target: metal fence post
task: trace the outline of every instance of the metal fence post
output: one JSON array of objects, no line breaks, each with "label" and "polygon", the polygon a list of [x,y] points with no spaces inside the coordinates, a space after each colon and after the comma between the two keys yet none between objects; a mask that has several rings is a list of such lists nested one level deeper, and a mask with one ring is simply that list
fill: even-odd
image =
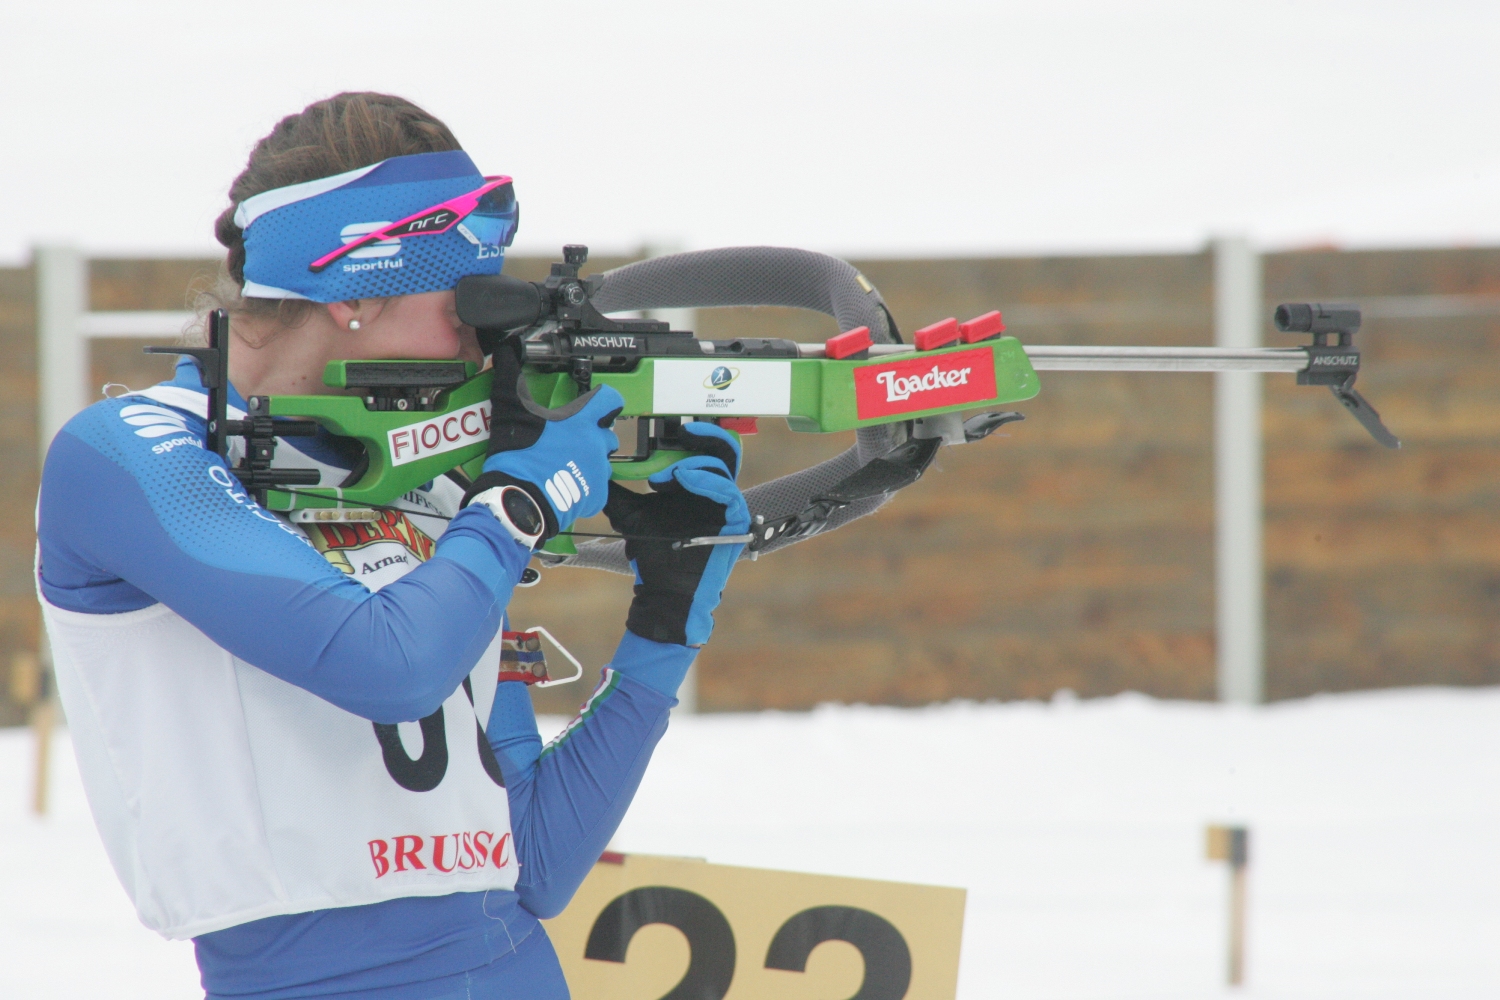
[{"label": "metal fence post", "polygon": [[[1262,523],[1263,468],[1261,414],[1262,392],[1261,375],[1255,371],[1215,372],[1215,414],[1214,457],[1215,473],[1217,688],[1220,701],[1249,704],[1261,702],[1264,694],[1264,637]],[[1219,347],[1248,348],[1261,346],[1262,314],[1262,260],[1244,238],[1217,239],[1213,245],[1215,341]]]},{"label": "metal fence post", "polygon": [[88,308],[87,261],[76,248],[64,246],[46,246],[35,249],[38,392],[38,445],[43,457],[60,428],[86,404],[89,359],[87,342],[81,329],[83,316]]},{"label": "metal fence post", "polygon": [[[82,319],[88,308],[88,263],[76,247],[48,246],[34,250],[37,349],[37,425],[40,468],[52,441],[62,426],[86,405],[89,358],[88,343],[82,330]],[[42,666],[38,700],[32,708],[35,749],[33,809],[39,816],[47,813],[51,737],[58,712],[50,678],[50,651],[44,629],[38,637],[38,660]]]}]

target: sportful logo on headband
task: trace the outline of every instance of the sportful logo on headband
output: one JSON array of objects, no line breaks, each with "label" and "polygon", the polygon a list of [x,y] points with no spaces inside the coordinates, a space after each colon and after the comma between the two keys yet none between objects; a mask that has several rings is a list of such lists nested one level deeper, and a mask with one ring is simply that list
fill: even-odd
[{"label": "sportful logo on headband", "polygon": [[[462,150],[392,158],[369,167],[256,195],[238,205],[235,220],[245,233],[245,296],[310,299],[318,302],[451,290],[463,275],[498,273],[518,222],[518,211],[508,178],[484,178]],[[310,270],[309,262],[323,264]]]},{"label": "sportful logo on headband", "polygon": [[[464,226],[460,235],[481,247],[480,259],[485,259],[484,244],[489,243],[497,250],[513,239],[519,212],[514,197],[511,178],[504,176],[488,177],[478,188],[424,209],[398,222],[377,227],[309,263],[309,271],[320,272],[339,259],[368,245],[391,239],[442,236],[467,220],[473,222],[473,227]],[[488,235],[489,239],[475,235],[474,227]]]},{"label": "sportful logo on headband", "polygon": [[[380,258],[394,256],[400,252],[401,244],[400,239],[388,238],[356,249],[347,254],[351,258]],[[358,238],[390,225],[390,221],[376,221],[378,222],[356,223],[343,227],[339,236],[345,244],[353,242]]]},{"label": "sportful logo on headband", "polygon": [[[341,268],[344,273],[402,268],[405,262],[398,256],[402,248],[400,239],[391,238],[367,244],[349,252]],[[390,226],[389,222],[358,223],[345,226],[340,234],[341,240],[347,245],[375,231]]]}]

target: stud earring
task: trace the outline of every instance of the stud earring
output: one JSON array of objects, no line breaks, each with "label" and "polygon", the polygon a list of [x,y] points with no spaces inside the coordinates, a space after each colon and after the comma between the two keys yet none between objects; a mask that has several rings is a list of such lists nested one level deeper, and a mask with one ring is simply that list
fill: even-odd
[{"label": "stud earring", "polygon": [[360,329],[362,324],[356,319],[351,319],[348,323],[348,327],[351,331]]}]

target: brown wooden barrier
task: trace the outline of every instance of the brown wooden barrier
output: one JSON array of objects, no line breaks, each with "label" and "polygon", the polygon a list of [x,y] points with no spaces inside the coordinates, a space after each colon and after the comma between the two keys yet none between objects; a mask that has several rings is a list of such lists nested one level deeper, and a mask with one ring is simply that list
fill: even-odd
[{"label": "brown wooden barrier", "polygon": [[[1025,421],[978,445],[945,450],[936,470],[877,516],[736,571],[700,665],[700,706],[710,710],[807,707],[822,701],[917,703],[954,698],[1046,697],[1064,687],[1089,696],[1134,689],[1166,697],[1213,697],[1211,375],[1048,373]],[[1265,376],[1268,696],[1411,684],[1500,683],[1500,347],[1500,249],[1274,253],[1265,257],[1265,300],[1351,299],[1366,304],[1364,390],[1407,446],[1395,454],[1379,449],[1324,391],[1297,387],[1291,376]],[[1206,254],[1187,255],[860,262],[906,331],[947,316],[1003,309],[1012,334],[1037,343],[1210,345],[1212,264]],[[30,269],[0,269],[0,506],[0,664],[35,646],[38,620],[31,582],[36,466],[35,330]],[[546,624],[595,672],[613,650],[630,596],[628,579],[560,569],[513,603],[517,622]],[[181,309],[191,279],[213,272],[213,261],[93,261],[92,309]],[[793,434],[768,422],[748,444],[745,479],[752,483],[808,464],[848,445],[844,438]],[[823,316],[767,309],[702,311],[698,331],[705,337],[748,335],[820,340],[835,331]],[[171,361],[139,355],[137,341],[95,341],[91,380],[140,386],[165,376]],[[565,687],[539,693],[543,709],[570,712],[585,692]],[[540,278],[546,260],[511,260],[508,273]],[[18,707],[0,701],[0,724],[23,721]],[[1295,342],[1267,330],[1267,344]]]}]

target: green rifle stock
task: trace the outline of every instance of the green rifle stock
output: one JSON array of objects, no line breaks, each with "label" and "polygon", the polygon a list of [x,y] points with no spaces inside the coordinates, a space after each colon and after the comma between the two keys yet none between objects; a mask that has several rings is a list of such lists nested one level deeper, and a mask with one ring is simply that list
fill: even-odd
[{"label": "green rifle stock", "polygon": [[[973,344],[859,360],[815,358],[699,360],[676,357],[640,357],[631,371],[594,371],[590,384],[613,386],[625,400],[622,418],[784,418],[795,431],[829,433],[1030,399],[1041,385],[1020,343],[1008,336]],[[269,416],[313,420],[334,434],[361,442],[369,461],[358,481],[342,487],[301,486],[294,490],[270,488],[265,492],[268,510],[381,506],[455,468],[474,478],[486,454],[491,375],[485,370],[446,388],[410,385],[346,395],[277,395],[254,401]],[[411,366],[409,378],[434,378],[438,365],[467,374],[462,363],[337,361],[329,363],[324,380],[332,388],[369,390],[368,382],[401,378],[401,366]],[[560,407],[577,396],[581,387],[570,373],[541,371],[530,365],[524,371],[533,398],[543,407]],[[644,479],[689,454],[666,446],[616,458],[613,479]],[[697,396],[705,403],[694,411],[657,404],[661,396]],[[922,408],[923,395],[939,395],[944,389],[961,391],[964,401]],[[862,398],[897,410],[861,417]],[[957,386],[920,385],[920,378],[935,371],[929,382],[963,380]],[[736,383],[752,387],[748,393],[735,394]],[[719,369],[722,386],[717,391],[712,380]]]}]

